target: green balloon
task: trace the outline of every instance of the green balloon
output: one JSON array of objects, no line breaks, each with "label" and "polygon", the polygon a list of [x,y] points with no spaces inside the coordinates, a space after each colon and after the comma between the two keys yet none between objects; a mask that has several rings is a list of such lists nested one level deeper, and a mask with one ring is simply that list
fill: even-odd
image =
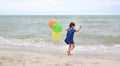
[{"label": "green balloon", "polygon": [[52,28],[54,32],[61,32],[62,30],[62,25],[58,23],[55,23]]}]

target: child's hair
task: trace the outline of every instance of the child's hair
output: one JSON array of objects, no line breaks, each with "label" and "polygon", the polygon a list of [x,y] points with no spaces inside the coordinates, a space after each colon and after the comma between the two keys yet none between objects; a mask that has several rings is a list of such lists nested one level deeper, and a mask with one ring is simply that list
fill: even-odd
[{"label": "child's hair", "polygon": [[75,26],[75,24],[76,23],[72,22],[69,24],[69,28],[66,30],[68,30],[73,26]]}]

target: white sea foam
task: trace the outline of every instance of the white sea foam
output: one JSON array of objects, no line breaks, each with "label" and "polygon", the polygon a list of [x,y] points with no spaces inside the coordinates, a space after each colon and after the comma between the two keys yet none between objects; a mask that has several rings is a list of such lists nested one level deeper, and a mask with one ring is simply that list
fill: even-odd
[{"label": "white sea foam", "polygon": [[[0,44],[5,45],[3,44],[7,45],[11,45],[22,46],[27,46],[34,47],[38,48],[47,49],[51,51],[52,49],[52,51],[56,51],[65,52],[66,48],[67,50],[67,45],[56,45],[52,43],[54,42],[46,42],[45,40],[41,39],[39,39],[39,42],[37,38],[27,39],[8,39],[1,37],[0,38]],[[120,54],[120,45],[116,44],[112,46],[98,45],[77,45],[74,51],[74,53],[83,53],[81,52],[86,53],[109,53],[116,54]]]}]

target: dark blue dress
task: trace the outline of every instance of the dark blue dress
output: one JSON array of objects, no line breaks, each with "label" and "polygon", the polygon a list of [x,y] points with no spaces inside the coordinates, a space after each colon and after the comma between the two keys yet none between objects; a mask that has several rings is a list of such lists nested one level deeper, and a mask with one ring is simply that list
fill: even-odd
[{"label": "dark blue dress", "polygon": [[74,33],[77,31],[75,29],[71,29],[67,31],[67,34],[65,40],[66,44],[74,44],[74,39],[73,41],[74,35]]}]

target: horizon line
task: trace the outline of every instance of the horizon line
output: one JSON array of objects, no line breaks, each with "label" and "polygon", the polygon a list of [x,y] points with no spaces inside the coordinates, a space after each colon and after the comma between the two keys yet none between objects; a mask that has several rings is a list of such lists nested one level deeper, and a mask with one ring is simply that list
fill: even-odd
[{"label": "horizon line", "polygon": [[[37,14],[0,14],[0,16],[4,15],[2,16],[7,15],[36,15],[37,17]],[[38,14],[38,16],[47,16],[51,15],[49,16],[54,15],[61,15],[62,17],[63,14],[48,14],[49,15],[45,14]],[[90,15],[116,15],[117,17],[117,14],[87,14]],[[69,15],[68,14],[64,14],[65,15],[67,15],[69,16],[70,14]],[[83,15],[88,15],[86,14],[80,14]],[[73,15],[72,13],[71,16]],[[74,15],[76,15],[75,13]],[[78,15],[79,17],[79,14]],[[118,15],[119,15],[119,14],[118,13]]]}]

